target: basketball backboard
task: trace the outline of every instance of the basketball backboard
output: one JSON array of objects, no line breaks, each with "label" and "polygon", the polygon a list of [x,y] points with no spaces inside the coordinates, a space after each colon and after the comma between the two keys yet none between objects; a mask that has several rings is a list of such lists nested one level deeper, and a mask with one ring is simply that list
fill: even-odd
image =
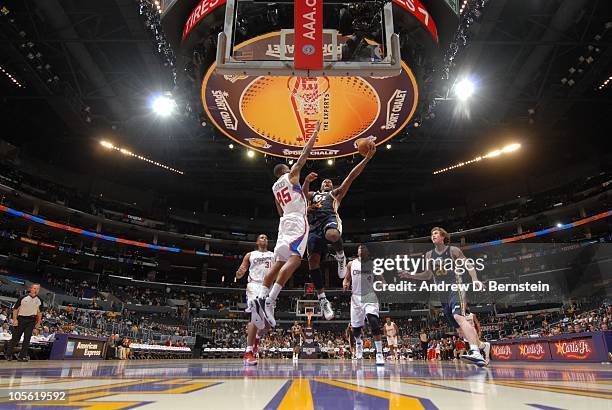
[{"label": "basketball backboard", "polygon": [[402,71],[399,37],[394,33],[392,3],[384,0],[368,1],[352,1],[304,0],[269,2],[253,0],[227,0],[223,32],[219,33],[216,60],[216,69],[219,74],[250,76],[294,76],[303,77],[348,76],[389,77],[399,75]]}]

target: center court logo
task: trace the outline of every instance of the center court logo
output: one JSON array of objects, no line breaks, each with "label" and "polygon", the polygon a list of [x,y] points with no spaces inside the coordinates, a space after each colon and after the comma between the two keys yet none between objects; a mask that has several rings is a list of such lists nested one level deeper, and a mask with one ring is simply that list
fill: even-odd
[{"label": "center court logo", "polygon": [[[296,158],[307,140],[312,135],[316,121],[321,122],[321,130],[310,158],[323,159],[350,155],[356,153],[355,141],[360,138],[372,138],[378,146],[393,137],[405,127],[414,113],[418,100],[417,84],[411,71],[404,63],[400,76],[385,78],[353,77],[322,77],[316,78],[261,76],[225,76],[216,74],[214,63],[205,75],[202,86],[203,105],[213,124],[230,138],[252,149],[275,156]],[[280,59],[282,54],[287,58],[293,58],[294,45],[292,36],[285,37],[284,52],[280,53],[281,48],[279,31],[256,37],[236,47],[242,55],[249,55],[254,60]],[[331,34],[323,33],[323,55],[334,55]],[[340,47],[348,38],[339,36],[336,47]]]}]

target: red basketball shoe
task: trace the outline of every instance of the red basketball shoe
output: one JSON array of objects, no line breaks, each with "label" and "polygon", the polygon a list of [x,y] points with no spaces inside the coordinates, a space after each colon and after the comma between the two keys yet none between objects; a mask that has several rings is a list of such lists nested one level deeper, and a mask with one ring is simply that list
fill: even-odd
[{"label": "red basketball shoe", "polygon": [[252,366],[257,365],[257,360],[253,352],[245,352],[244,357],[244,361],[246,365]]}]

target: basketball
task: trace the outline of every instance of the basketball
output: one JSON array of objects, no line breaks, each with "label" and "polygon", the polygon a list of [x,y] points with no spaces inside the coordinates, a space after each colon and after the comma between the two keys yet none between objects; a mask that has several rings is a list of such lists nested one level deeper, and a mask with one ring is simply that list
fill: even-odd
[{"label": "basketball", "polygon": [[358,151],[361,155],[365,157],[375,145],[373,141],[368,138],[364,138],[359,140],[356,143]]}]

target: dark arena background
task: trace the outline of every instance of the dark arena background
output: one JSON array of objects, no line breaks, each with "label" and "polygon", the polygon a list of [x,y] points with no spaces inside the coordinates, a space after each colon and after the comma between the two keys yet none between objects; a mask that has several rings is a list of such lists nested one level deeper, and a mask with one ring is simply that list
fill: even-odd
[{"label": "dark arena background", "polygon": [[129,408],[324,409],[612,409],[612,150],[612,3],[608,0],[281,0],[0,0],[0,359],[0,408]]}]

